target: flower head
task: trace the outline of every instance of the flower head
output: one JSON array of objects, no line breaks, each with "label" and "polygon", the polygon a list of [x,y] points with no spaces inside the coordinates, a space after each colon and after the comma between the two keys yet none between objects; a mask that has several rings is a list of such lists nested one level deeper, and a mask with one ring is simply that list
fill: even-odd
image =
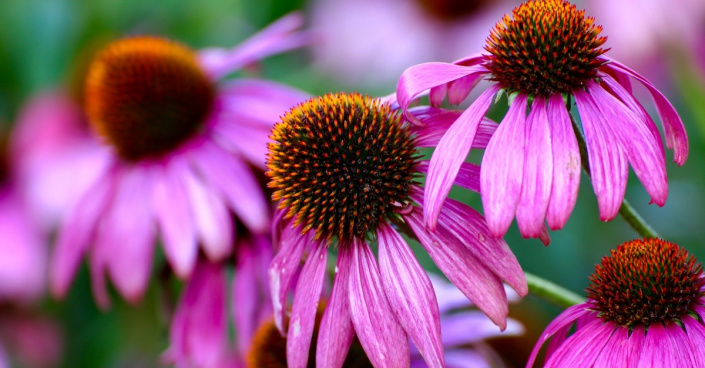
[{"label": "flower head", "polygon": [[85,93],[85,106],[90,125],[104,143],[95,149],[83,151],[83,156],[94,155],[103,158],[102,170],[66,213],[59,231],[51,273],[52,289],[57,296],[65,295],[83,254],[88,252],[94,293],[99,304],[104,307],[108,304],[104,275],[108,274],[121,294],[130,301],[140,300],[149,279],[155,240],[161,238],[166,258],[178,276],[186,279],[194,270],[200,245],[210,262],[220,261],[231,254],[235,239],[231,210],[250,233],[263,234],[269,230],[269,207],[258,180],[247,164],[263,167],[267,138],[273,121],[290,106],[304,99],[305,94],[275,83],[252,79],[238,79],[222,83],[220,79],[241,67],[271,54],[297,47],[307,41],[307,35],[296,31],[303,21],[295,14],[283,18],[232,50],[208,49],[196,52],[183,45],[163,38],[147,36],[127,38],[113,42],[96,55],[87,73]]},{"label": "flower head", "polygon": [[[480,122],[498,92],[505,91],[512,102],[506,115],[488,145],[482,161],[481,192],[485,214],[493,236],[503,236],[515,216],[521,233],[527,237],[543,236],[545,220],[551,229],[559,229],[565,225],[576,202],[582,161],[576,134],[585,139],[589,169],[602,220],[610,220],[616,216],[624,196],[629,163],[655,204],[663,206],[668,193],[663,144],[655,123],[632,94],[631,78],[645,86],[653,97],[664,128],[666,145],[674,151],[674,161],[681,166],[688,156],[688,142],[683,124],[673,107],[653,85],[636,72],[606,55],[605,38],[599,36],[601,28],[589,17],[565,0],[528,0],[498,22],[488,38],[484,53],[469,56],[453,63],[429,63],[413,66],[405,71],[398,83],[397,96],[409,119],[415,119],[407,107],[414,97],[429,89],[432,106],[440,104],[446,96],[451,104],[459,104],[482,78],[494,83],[476,99],[446,132],[432,156],[425,195],[425,221],[431,229],[435,228],[440,210],[460,167],[466,158]],[[569,110],[572,99],[576,102],[582,124],[573,123]]]},{"label": "flower head", "polygon": [[[305,367],[314,329],[315,315],[325,273],[329,248],[338,247],[336,274],[331,295],[322,317],[316,347],[316,363],[323,366],[341,367],[355,333],[373,366],[389,364],[409,365],[409,336],[430,366],[441,366],[444,360],[438,309],[431,283],[400,233],[402,229],[417,238],[442,271],[502,329],[506,327],[507,302],[502,279],[523,295],[527,292],[525,279],[516,259],[504,241],[490,237],[482,216],[470,208],[453,201],[441,216],[438,232],[428,232],[423,225],[420,213],[421,190],[414,178],[425,171],[427,164],[417,153],[417,148],[434,145],[447,122],[458,117],[454,113],[426,107],[418,114],[439,124],[431,129],[409,125],[389,103],[356,94],[339,93],[311,99],[291,109],[274,128],[267,161],[270,185],[275,191],[274,198],[280,201],[274,229],[279,250],[270,267],[270,283],[277,327],[284,332],[285,308],[288,291],[304,254],[307,258],[298,277],[287,329],[287,362],[292,367]],[[466,164],[458,183],[477,191],[477,166]],[[496,124],[486,120],[476,145],[481,146]],[[379,262],[373,254],[368,242],[378,243]]]},{"label": "flower head", "polygon": [[[653,238],[626,242],[621,245],[595,267],[595,273],[591,276],[587,302],[568,308],[549,325],[540,338],[527,365],[531,367],[543,343],[553,335],[546,357],[546,367],[615,365],[626,367],[659,366],[669,363],[675,366],[696,367],[705,365],[705,353],[701,350],[705,339],[705,326],[703,320],[705,309],[705,280],[702,276],[702,265],[689,253],[675,244]],[[576,320],[576,331],[570,337],[566,336]]]}]

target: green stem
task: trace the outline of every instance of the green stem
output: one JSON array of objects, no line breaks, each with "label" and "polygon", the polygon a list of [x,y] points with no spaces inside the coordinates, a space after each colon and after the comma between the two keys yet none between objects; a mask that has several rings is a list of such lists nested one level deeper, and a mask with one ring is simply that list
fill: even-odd
[{"label": "green stem", "polygon": [[537,296],[561,308],[567,308],[571,306],[585,302],[585,298],[561,286],[537,276],[527,272],[525,274],[530,294]]},{"label": "green stem", "polygon": [[[647,238],[661,238],[658,234],[636,211],[625,198],[623,200],[619,210],[619,213],[632,228],[641,236]],[[582,133],[572,115],[569,114],[578,143],[582,166],[587,175],[591,176],[585,140]]]}]

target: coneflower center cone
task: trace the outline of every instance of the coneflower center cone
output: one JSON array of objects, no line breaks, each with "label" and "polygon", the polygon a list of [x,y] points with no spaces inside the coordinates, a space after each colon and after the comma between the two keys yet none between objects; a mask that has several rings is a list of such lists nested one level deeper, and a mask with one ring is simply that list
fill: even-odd
[{"label": "coneflower center cone", "polygon": [[367,233],[375,230],[380,222],[394,215],[398,209],[409,202],[408,193],[415,172],[418,158],[414,139],[409,130],[400,122],[401,114],[391,111],[390,106],[373,99],[356,94],[339,93],[314,98],[295,107],[282,117],[282,121],[274,127],[267,159],[268,175],[271,179],[269,187],[274,189],[273,199],[280,201],[279,209],[287,209],[287,217],[296,217],[295,225],[303,225],[303,233],[314,229],[316,238],[349,240],[355,237],[364,238]]},{"label": "coneflower center cone", "polygon": [[509,92],[522,92],[536,96],[547,96],[557,93],[569,93],[577,88],[582,88],[586,82],[596,77],[597,68],[604,63],[597,58],[608,50],[599,48],[605,43],[606,38],[598,36],[602,28],[594,24],[594,18],[585,16],[584,10],[577,10],[575,5],[563,0],[531,0],[515,8],[510,16],[506,15],[498,22],[488,38],[485,48],[490,54],[489,59],[485,66],[492,74],[492,79]]},{"label": "coneflower center cone", "polygon": [[194,52],[181,44],[157,37],[143,36],[119,40],[109,45],[99,53],[91,64],[86,78],[85,99],[86,109],[90,122],[96,131],[112,146],[123,159],[134,161],[145,157],[158,156],[172,150],[191,136],[201,127],[211,110],[215,95],[215,88],[198,63]]},{"label": "coneflower center cone", "polygon": [[637,325],[648,326],[653,323],[677,322],[694,308],[703,295],[702,265],[696,262],[695,258],[685,250],[672,243],[654,238],[630,241],[621,245],[608,256],[603,258],[601,264],[596,266],[595,273],[590,277],[591,285],[587,288],[588,297],[593,303],[600,317],[630,328]]}]

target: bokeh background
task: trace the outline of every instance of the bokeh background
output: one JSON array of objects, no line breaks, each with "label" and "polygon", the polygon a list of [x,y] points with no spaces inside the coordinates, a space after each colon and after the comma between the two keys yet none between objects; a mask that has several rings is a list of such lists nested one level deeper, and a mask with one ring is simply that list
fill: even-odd
[{"label": "bokeh background", "polygon": [[[309,48],[273,57],[243,72],[285,83],[314,94],[336,91],[357,91],[376,96],[393,93],[399,74],[407,67],[423,61],[449,61],[479,51],[493,24],[520,2],[498,1],[369,0],[156,0],[1,0],[0,5],[0,128],[10,130],[26,100],[41,92],[60,89],[68,92],[80,103],[82,74],[92,54],[107,42],[126,35],[153,34],[176,39],[195,48],[234,45],[281,16],[293,11],[302,11],[316,36]],[[630,177],[626,198],[665,239],[681,244],[701,259],[705,259],[705,50],[705,6],[698,1],[672,1],[664,6],[652,1],[620,1],[620,7],[587,0],[577,3],[604,26],[611,54],[646,75],[670,99],[682,116],[689,134],[691,151],[687,163],[681,167],[668,163],[670,195],[664,208],[649,204],[649,198],[633,173]],[[160,367],[159,357],[168,344],[168,309],[182,286],[163,267],[163,256],[157,256],[152,286],[141,304],[128,305],[115,296],[113,308],[103,312],[96,307],[91,294],[87,269],[84,265],[66,300],[57,301],[47,295],[37,305],[23,306],[19,316],[47,318],[60,338],[55,358],[37,363],[16,358],[17,366],[40,367]],[[552,243],[546,248],[537,240],[521,238],[514,224],[505,238],[524,269],[582,294],[595,264],[616,245],[639,236],[619,217],[608,223],[599,221],[596,201],[588,178],[583,175],[578,203],[564,230],[551,233]],[[532,296],[511,307],[511,314],[527,326],[526,337],[493,342],[510,364],[522,365],[537,336],[560,309]],[[15,320],[19,306],[0,305],[0,340],[7,350],[27,343],[3,326],[12,323],[2,316],[11,310]],[[479,195],[455,189],[451,194],[481,210]],[[637,89],[638,96],[651,113],[655,112],[647,94]],[[505,111],[501,103],[490,112],[498,120]],[[432,262],[420,252],[421,261],[432,270]],[[166,289],[159,277],[167,278]]]}]

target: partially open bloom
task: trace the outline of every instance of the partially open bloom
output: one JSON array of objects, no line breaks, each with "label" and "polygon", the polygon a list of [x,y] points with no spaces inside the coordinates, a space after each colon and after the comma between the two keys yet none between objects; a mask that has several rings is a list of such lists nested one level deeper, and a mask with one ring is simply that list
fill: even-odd
[{"label": "partially open bloom", "polygon": [[[705,326],[702,321],[705,316],[705,280],[702,276],[702,266],[685,250],[672,243],[654,238],[627,242],[621,245],[595,267],[595,273],[590,277],[591,285],[587,288],[588,300],[584,303],[568,308],[551,323],[542,334],[527,364],[528,368],[532,367],[541,346],[553,336],[547,349],[545,367],[705,367]],[[572,335],[567,336],[575,322],[575,329]]]},{"label": "partially open bloom", "polygon": [[[492,84],[464,112],[446,132],[432,156],[426,188],[424,220],[431,229],[436,227],[441,207],[463,162],[466,158],[480,122],[497,94],[501,91],[510,96],[511,106],[484,153],[480,178],[483,207],[492,235],[498,237],[505,233],[516,215],[520,232],[526,237],[538,237],[543,230],[545,220],[551,229],[563,228],[575,205],[580,177],[581,157],[574,129],[585,138],[591,178],[602,220],[607,221],[616,216],[625,194],[629,163],[655,204],[664,205],[668,192],[664,150],[659,131],[650,116],[632,94],[631,79],[638,81],[651,93],[663,125],[667,147],[674,150],[674,160],[679,166],[685,162],[688,154],[688,142],[682,121],[670,103],[650,82],[628,67],[605,55],[606,50],[600,47],[605,41],[593,19],[565,0],[531,0],[522,4],[498,23],[488,38],[484,53],[472,55],[452,63],[429,63],[413,66],[403,73],[397,87],[397,98],[409,118],[414,116],[406,109],[414,97],[430,88],[431,105],[439,105],[446,96],[451,104],[461,103],[479,80],[488,79]],[[582,125],[572,124],[569,109],[574,98]]]},{"label": "partially open bloom", "polygon": [[96,55],[87,73],[85,92],[85,107],[91,127],[104,142],[98,149],[83,154],[99,154],[103,149],[106,162],[96,179],[79,197],[63,218],[52,262],[51,279],[52,290],[58,297],[65,294],[84,254],[88,253],[94,294],[99,305],[109,304],[104,277],[107,272],[120,293],[129,301],[136,301],[142,296],[149,279],[156,236],[161,238],[166,258],[177,275],[184,278],[190,275],[196,263],[199,244],[210,261],[217,262],[231,254],[235,230],[230,217],[230,209],[252,233],[266,233],[270,226],[268,203],[248,163],[263,167],[267,136],[272,124],[285,109],[306,97],[302,93],[272,82],[250,79],[239,79],[224,83],[217,83],[230,73],[265,56],[303,45],[308,35],[296,31],[302,20],[299,15],[289,15],[231,50],[211,49],[195,52],[181,44],[158,37],[140,36],[115,41]]},{"label": "partially open bloom", "polygon": [[[273,129],[267,163],[273,197],[279,204],[274,225],[279,250],[269,269],[276,326],[283,332],[288,289],[298,274],[287,334],[287,359],[290,367],[306,366],[318,301],[320,296],[330,248],[337,248],[336,274],[330,298],[323,314],[317,342],[316,361],[319,366],[340,367],[355,333],[374,366],[409,365],[409,336],[431,367],[442,366],[444,360],[437,303],[431,283],[399,231],[416,237],[444,274],[503,330],[506,326],[507,302],[502,280],[523,296],[527,293],[526,281],[516,258],[503,240],[491,237],[481,215],[469,207],[449,200],[434,232],[426,231],[421,214],[422,189],[414,179],[425,171],[427,163],[421,159],[417,148],[433,146],[448,125],[457,115],[433,108],[424,108],[419,114],[432,123],[423,128],[410,125],[387,103],[357,94],[340,93],[314,98],[293,108]],[[477,190],[479,167],[466,163],[457,179],[458,185]],[[496,125],[486,120],[475,144],[482,148]],[[378,259],[373,254],[370,243],[378,245]],[[301,271],[297,272],[304,254],[306,259]]]}]

